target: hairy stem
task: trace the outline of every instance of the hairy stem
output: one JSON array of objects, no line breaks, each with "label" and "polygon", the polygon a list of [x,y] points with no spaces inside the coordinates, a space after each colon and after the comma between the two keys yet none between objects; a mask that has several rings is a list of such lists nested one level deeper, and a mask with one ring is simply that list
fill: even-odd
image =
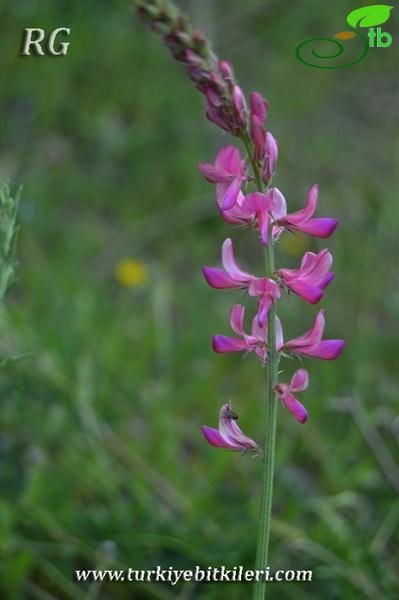
[{"label": "hairy stem", "polygon": [[[268,337],[269,347],[267,400],[266,409],[266,434],[263,463],[261,487],[260,510],[255,570],[263,570],[267,568],[271,521],[273,490],[277,412],[277,400],[275,390],[278,380],[278,368],[279,358],[276,349],[276,305],[274,300],[268,311]],[[253,157],[253,149],[251,140],[248,135],[243,135],[242,140],[248,153],[248,157],[252,167],[258,191],[264,192],[265,188],[259,166]],[[265,259],[266,275],[271,278],[275,270],[274,249],[274,244],[272,236],[272,227],[270,226],[269,237],[269,244],[265,249]],[[266,580],[255,582],[253,594],[253,600],[263,600],[266,596]]]}]

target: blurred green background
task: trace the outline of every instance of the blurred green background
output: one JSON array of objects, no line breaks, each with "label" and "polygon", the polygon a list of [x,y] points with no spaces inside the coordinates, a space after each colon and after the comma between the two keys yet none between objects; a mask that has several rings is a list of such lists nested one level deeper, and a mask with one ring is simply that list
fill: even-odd
[{"label": "blurred green background", "polygon": [[[262,441],[266,374],[254,357],[214,356],[209,343],[212,333],[229,333],[228,312],[241,293],[212,291],[203,281],[199,267],[219,264],[221,242],[232,234],[241,264],[262,274],[262,256],[258,243],[244,231],[231,231],[215,212],[213,188],[202,179],[196,163],[211,160],[230,138],[203,118],[203,100],[156,36],[139,20],[126,0],[87,1],[17,0],[0,4],[0,180],[25,185],[20,209],[19,280],[0,312],[0,357],[30,352],[34,355],[0,371],[0,558],[0,596],[8,600],[169,599],[239,600],[250,597],[251,585],[186,584],[175,589],[155,585],[75,584],[75,568],[151,568],[158,564],[177,567],[253,565],[257,526],[260,461],[213,449],[201,438],[200,425],[216,425],[220,405],[231,398],[244,432]],[[341,225],[327,246],[333,251],[336,277],[322,303],[327,315],[327,337],[346,337],[348,346],[337,363],[307,362],[312,384],[302,399],[311,414],[307,425],[299,426],[283,408],[279,414],[271,569],[314,569],[313,583],[272,584],[270,599],[398,598],[399,453],[398,380],[398,108],[399,13],[383,26],[394,38],[391,48],[371,50],[365,60],[351,68],[328,71],[306,67],[295,58],[295,47],[304,40],[345,30],[346,15],[360,3],[280,2],[276,0],[194,0],[180,3],[212,39],[217,54],[232,61],[243,89],[261,91],[270,101],[269,127],[281,144],[276,183],[294,210],[303,206],[308,188],[317,181],[321,187],[319,215],[339,217]],[[72,28],[67,58],[19,57],[23,27]],[[297,336],[309,327],[317,310],[293,296],[282,310],[286,336]],[[296,266],[306,249],[322,249],[326,242],[287,237],[281,243],[277,264]],[[299,365],[288,361],[285,378]]]}]

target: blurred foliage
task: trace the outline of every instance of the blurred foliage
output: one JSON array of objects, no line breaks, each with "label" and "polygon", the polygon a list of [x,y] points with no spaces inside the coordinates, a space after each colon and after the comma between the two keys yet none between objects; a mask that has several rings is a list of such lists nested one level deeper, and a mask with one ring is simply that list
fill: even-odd
[{"label": "blurred foliage", "polygon": [[[200,424],[215,425],[220,405],[231,397],[243,428],[254,439],[262,439],[265,374],[253,357],[213,356],[209,345],[212,332],[228,332],[228,309],[241,295],[211,291],[201,278],[200,265],[218,263],[221,242],[231,232],[216,214],[212,187],[201,179],[195,164],[212,160],[227,137],[203,119],[203,101],[160,42],[135,16],[126,0],[72,2],[46,0],[18,0],[0,5],[1,38],[0,103],[0,178],[26,185],[20,209],[19,278],[0,317],[0,356],[30,351],[34,356],[0,371],[1,420],[0,431],[0,516],[1,596],[10,600],[166,598],[217,600],[226,594],[233,600],[250,596],[250,586],[210,584],[171,588],[149,585],[76,585],[72,574],[76,568],[151,568],[159,563],[185,569],[195,565],[253,565],[258,511],[259,462],[209,448],[201,438]],[[347,14],[360,3],[284,3],[273,0],[194,0],[180,3],[212,38],[218,54],[232,61],[245,91],[260,90],[271,102],[269,126],[279,140],[281,153],[276,181],[295,210],[303,205],[308,186],[317,181],[321,187],[319,214],[338,216],[342,224],[328,244],[334,254],[336,278],[325,297],[328,336],[347,338],[347,349],[337,363],[308,363],[312,383],[304,401],[311,415],[307,426],[299,427],[288,412],[280,410],[271,568],[315,569],[312,584],[273,584],[270,597],[281,600],[295,598],[396,598],[398,585],[398,333],[398,143],[396,10],[384,28],[394,34],[394,43],[388,49],[371,49],[366,59],[352,68],[328,71],[306,67],[295,58],[295,48],[303,40],[342,31]],[[68,57],[19,57],[23,27],[72,28]],[[282,311],[287,336],[299,335],[311,322],[315,309],[292,297]],[[242,264],[262,271],[262,257],[257,244],[244,231],[232,232]],[[143,265],[149,279],[141,286],[120,285],[114,270],[126,258]],[[301,242],[282,244],[278,264],[296,265],[304,248]],[[310,249],[321,249],[325,243],[306,240]]]}]

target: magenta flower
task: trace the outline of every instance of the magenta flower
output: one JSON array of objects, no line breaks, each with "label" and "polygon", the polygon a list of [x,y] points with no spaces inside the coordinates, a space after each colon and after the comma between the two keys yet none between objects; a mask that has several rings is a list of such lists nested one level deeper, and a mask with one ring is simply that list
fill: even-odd
[{"label": "magenta flower", "polygon": [[299,369],[294,374],[289,385],[282,383],[277,385],[276,389],[279,399],[294,416],[299,423],[305,423],[308,417],[308,413],[304,407],[292,393],[302,391],[308,387],[309,379],[308,372],[304,369]]},{"label": "magenta flower", "polygon": [[259,326],[257,315],[252,322],[251,334],[247,334],[244,329],[245,306],[238,304],[232,307],[230,315],[230,324],[232,329],[241,339],[233,337],[221,335],[217,335],[213,336],[212,341],[213,350],[218,353],[222,353],[239,352],[244,351],[249,353],[254,351],[264,363],[266,360],[267,331],[266,322],[263,327]]},{"label": "magenta flower", "polygon": [[273,239],[277,240],[285,228],[291,231],[297,231],[304,232],[319,237],[326,237],[330,236],[338,225],[338,220],[331,218],[312,218],[317,206],[318,192],[318,186],[314,185],[310,190],[305,208],[294,213],[287,214],[287,209],[285,197],[277,188],[271,188],[266,194],[258,192],[248,194],[242,204],[241,210],[246,219],[257,220],[263,245],[267,246],[269,242],[268,237],[269,224],[273,223]]},{"label": "magenta flower", "polygon": [[206,440],[213,446],[238,451],[259,451],[257,444],[243,433],[236,422],[238,416],[231,410],[231,402],[223,405],[219,414],[219,425],[218,429],[213,428],[206,426],[202,426],[202,431]]},{"label": "magenta flower", "polygon": [[203,267],[202,270],[204,276],[208,284],[215,289],[224,289],[229,288],[244,289],[248,288],[250,283],[255,277],[248,273],[240,269],[235,259],[233,243],[231,239],[227,237],[222,246],[222,262],[224,269],[209,267]]},{"label": "magenta flower", "polygon": [[262,328],[266,321],[267,313],[272,302],[280,298],[280,289],[276,282],[269,278],[253,278],[250,282],[248,290],[250,296],[259,297],[258,304],[258,325]]},{"label": "magenta flower", "polygon": [[329,237],[334,231],[338,224],[338,220],[333,218],[312,218],[316,210],[318,197],[318,185],[313,185],[309,190],[306,206],[302,209],[296,212],[287,215],[285,207],[285,214],[275,220],[277,226],[282,226],[292,231],[300,231],[317,237],[324,238]]},{"label": "magenta flower", "polygon": [[[271,188],[266,194],[258,192],[249,193],[245,198],[242,204],[241,210],[246,219],[252,221],[257,220],[262,242],[264,246],[268,246],[269,240],[268,241],[269,224],[277,221],[286,215],[286,202],[282,193],[276,188]],[[281,227],[273,227],[273,237],[276,238],[284,228]]]},{"label": "magenta flower", "polygon": [[237,202],[238,197],[241,188],[242,182],[246,180],[246,165],[241,159],[239,149],[231,145],[223,148],[216,157],[215,164],[205,163],[200,163],[199,168],[205,177],[209,182],[218,184],[217,189],[218,205],[221,211],[225,211],[232,209]]},{"label": "magenta flower", "polygon": [[325,325],[324,312],[322,308],[317,315],[312,329],[307,332],[303,335],[292,340],[284,344],[283,348],[302,356],[314,357],[326,360],[334,360],[340,355],[343,350],[345,345],[345,341],[341,339],[330,339],[322,340]]},{"label": "magenta flower", "polygon": [[259,324],[262,328],[268,309],[272,301],[280,297],[280,290],[278,285],[274,280],[267,278],[258,278],[242,270],[237,263],[235,257],[232,239],[228,238],[224,242],[222,248],[222,262],[224,269],[209,267],[203,267],[202,272],[208,284],[215,289],[248,289],[250,295],[254,297],[259,297],[258,306],[258,316]]},{"label": "magenta flower", "polygon": [[299,269],[281,269],[276,272],[287,287],[313,305],[318,302],[324,294],[324,290],[334,277],[334,273],[328,272],[332,264],[332,257],[328,250],[324,249],[317,254],[308,251],[303,258]]}]

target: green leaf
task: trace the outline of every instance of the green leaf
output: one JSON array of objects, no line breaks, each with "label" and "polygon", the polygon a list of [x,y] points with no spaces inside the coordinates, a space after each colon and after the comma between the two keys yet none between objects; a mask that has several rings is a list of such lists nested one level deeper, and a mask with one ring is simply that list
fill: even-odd
[{"label": "green leaf", "polygon": [[373,5],[360,8],[353,11],[347,16],[347,21],[352,27],[356,28],[357,26],[364,27],[371,27],[383,24],[389,19],[391,10],[394,6],[382,5]]}]

